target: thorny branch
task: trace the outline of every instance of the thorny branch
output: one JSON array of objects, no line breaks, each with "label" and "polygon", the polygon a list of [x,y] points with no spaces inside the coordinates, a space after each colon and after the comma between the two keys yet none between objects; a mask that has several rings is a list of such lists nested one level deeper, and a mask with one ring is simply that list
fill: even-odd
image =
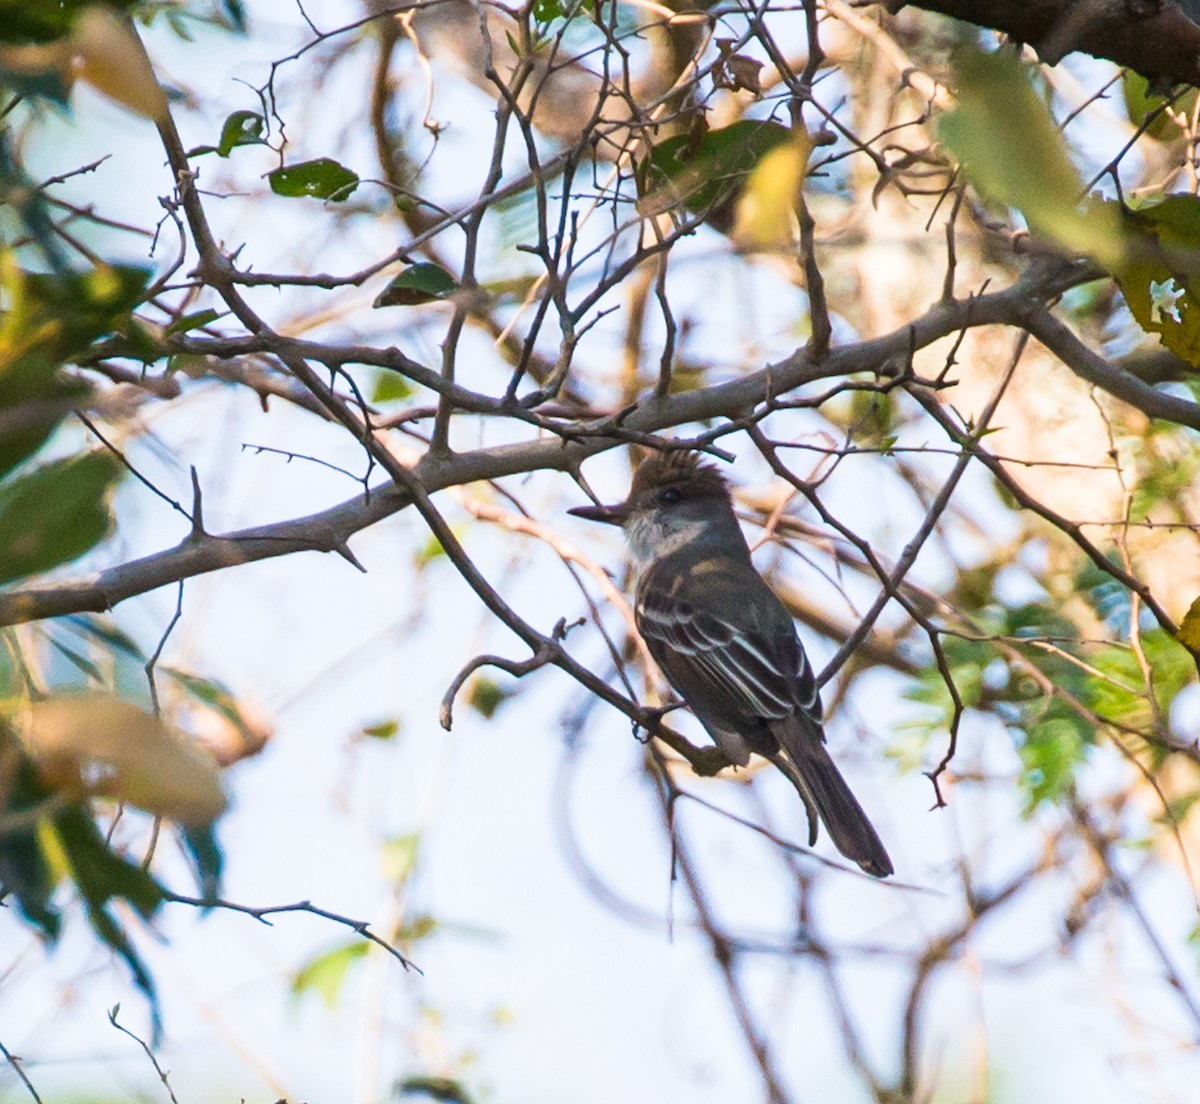
[{"label": "thorny branch", "polygon": [[408,970],[421,971],[401,951],[371,929],[368,922],[354,919],[314,905],[308,901],[272,906],[250,906],[222,899],[196,898],[174,893],[166,892],[165,900],[204,909],[214,908],[249,915],[264,924],[270,926],[269,916],[291,913],[305,913],[350,928],[363,938],[379,946]]},{"label": "thorny branch", "polygon": [[[910,354],[964,328],[998,324],[1021,325],[1031,296],[1055,297],[1073,283],[1069,273],[1057,270],[1033,273],[1006,290],[932,307],[921,319],[887,336],[832,349],[819,363],[813,363],[804,349],[741,379],[671,396],[644,400],[618,419],[604,417],[560,430],[570,441],[530,441],[444,456],[427,455],[404,482],[419,478],[426,494],[476,481],[543,470],[576,471],[583,460],[637,436],[684,424],[720,419],[733,431],[748,410],[814,382],[868,372],[889,376]],[[342,551],[355,533],[413,504],[403,484],[348,500],[317,514],[222,535],[211,535],[102,572],[93,580],[0,592],[0,625],[88,610],[105,610],[128,598],[208,571],[300,551]],[[281,363],[312,379],[326,409],[335,410],[357,437],[362,432],[359,420],[302,365],[317,352],[308,345],[280,337],[273,345]],[[385,361],[362,350],[340,350],[335,347],[323,351],[324,362],[339,365]],[[1200,429],[1200,405],[1167,396],[1178,423]],[[501,409],[499,400],[461,399],[461,408],[470,413],[479,405]],[[1113,378],[1143,384],[1114,367]],[[261,350],[271,339],[261,334],[255,343]]]}]

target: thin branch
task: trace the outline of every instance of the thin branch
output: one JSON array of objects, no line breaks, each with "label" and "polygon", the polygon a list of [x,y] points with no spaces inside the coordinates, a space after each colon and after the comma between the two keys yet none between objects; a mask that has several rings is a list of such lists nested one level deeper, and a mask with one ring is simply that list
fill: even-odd
[{"label": "thin branch", "polygon": [[92,421],[82,411],[77,409],[74,414],[101,443],[135,478],[157,496],[190,521],[193,521],[192,515],[178,502],[163,492],[152,482],[138,471],[123,453],[103,435]]},{"label": "thin branch", "polygon": [[178,584],[176,605],[174,613],[160,637],[157,647],[144,665],[144,670],[148,681],[153,711],[157,717],[160,713],[160,708],[155,675],[155,668],[161,656],[169,637],[181,618],[185,583],[181,579]]},{"label": "thin branch", "polygon": [[711,957],[721,976],[736,1020],[761,1077],[768,1104],[788,1104],[790,1099],[776,1070],[771,1048],[757,1024],[737,971],[736,952],[730,939],[720,927],[710,907],[690,850],[674,830],[672,814],[675,794],[668,770],[660,754],[652,747],[649,751],[654,768],[650,773],[662,815],[665,830],[671,840],[674,865],[689,896],[700,926],[708,943]]},{"label": "thin branch", "polygon": [[136,1034],[116,1021],[119,1005],[109,1010],[108,1019],[111,1025],[119,1031],[137,1042],[148,1058],[165,1089],[172,1104],[180,1104],[171,1086],[167,1072],[161,1067],[149,1045]]},{"label": "thin branch", "polygon": [[0,1041],[0,1052],[12,1068],[36,1104],[43,1104],[42,1100],[23,1068],[20,1058],[10,1052],[4,1044]]},{"label": "thin branch", "polygon": [[307,913],[349,928],[365,939],[377,945],[398,961],[407,970],[422,971],[397,948],[372,930],[368,922],[354,919],[319,907],[306,900],[286,905],[264,906],[249,906],[221,899],[197,898],[166,891],[163,896],[170,902],[192,906],[206,910],[215,908],[249,915],[267,926],[272,925],[269,916],[290,913]]}]

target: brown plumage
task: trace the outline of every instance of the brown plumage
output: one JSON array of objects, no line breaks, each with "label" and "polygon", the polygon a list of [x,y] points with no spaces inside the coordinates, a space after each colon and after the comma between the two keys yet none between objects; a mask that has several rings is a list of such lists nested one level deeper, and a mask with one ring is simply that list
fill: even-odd
[{"label": "brown plumage", "polygon": [[871,875],[884,878],[894,870],[886,849],[825,748],[821,704],[813,672],[798,638],[791,614],[758,573],[733,510],[729,486],[717,469],[694,453],[678,451],[650,457],[636,470],[628,500],[614,506],[576,508],[577,515],[624,526],[636,577],[635,613],[638,629],[665,675],[731,762],[745,766],[752,752],[770,759],[793,783],[808,809],[810,844],[816,840],[818,819],[824,822],[837,849]]},{"label": "brown plumage", "polygon": [[731,501],[729,483],[715,465],[696,452],[680,450],[651,455],[639,465],[634,473],[629,499],[633,500],[649,491],[684,482],[688,484],[690,491],[697,495],[710,495]]}]

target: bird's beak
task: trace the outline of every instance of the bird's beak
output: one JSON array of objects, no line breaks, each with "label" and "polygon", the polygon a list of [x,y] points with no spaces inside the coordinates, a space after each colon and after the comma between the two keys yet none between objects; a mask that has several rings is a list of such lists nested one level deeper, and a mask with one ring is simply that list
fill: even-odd
[{"label": "bird's beak", "polygon": [[625,502],[612,505],[592,505],[572,508],[567,511],[569,514],[589,520],[615,525],[623,525],[629,515],[629,506]]}]

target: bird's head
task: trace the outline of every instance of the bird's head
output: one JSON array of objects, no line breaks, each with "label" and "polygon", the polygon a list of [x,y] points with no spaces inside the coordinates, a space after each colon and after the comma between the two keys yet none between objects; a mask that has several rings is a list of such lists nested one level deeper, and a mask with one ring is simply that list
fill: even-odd
[{"label": "bird's head", "polygon": [[574,508],[568,511],[573,515],[609,524],[628,526],[654,518],[659,526],[668,530],[693,523],[698,518],[726,513],[731,506],[729,485],[721,473],[698,453],[689,451],[672,451],[652,455],[640,464],[634,474],[630,493],[624,501],[611,505],[594,505]]}]

